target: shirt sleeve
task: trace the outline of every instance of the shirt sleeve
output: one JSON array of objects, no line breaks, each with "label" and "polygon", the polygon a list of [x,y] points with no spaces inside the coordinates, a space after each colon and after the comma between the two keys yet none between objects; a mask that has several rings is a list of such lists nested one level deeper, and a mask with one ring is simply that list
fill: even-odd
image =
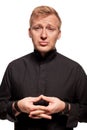
[{"label": "shirt sleeve", "polygon": [[11,97],[11,68],[9,64],[5,72],[4,76],[2,80],[2,82],[0,86],[0,118],[3,119],[7,119],[11,121],[15,121],[16,119],[13,112],[12,107],[13,100],[12,102]]},{"label": "shirt sleeve", "polygon": [[87,77],[83,69],[79,64],[77,68],[75,68],[74,75],[75,78],[74,85],[75,83],[74,88],[75,94],[74,92],[73,99],[74,99],[72,103],[71,104],[71,109],[69,113],[67,124],[67,127],[71,127],[75,126],[73,127],[77,126],[78,122],[87,122]]}]

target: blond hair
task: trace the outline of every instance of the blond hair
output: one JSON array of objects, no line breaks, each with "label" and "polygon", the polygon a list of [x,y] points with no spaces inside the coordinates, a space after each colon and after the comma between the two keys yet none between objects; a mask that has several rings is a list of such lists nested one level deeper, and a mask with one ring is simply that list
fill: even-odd
[{"label": "blond hair", "polygon": [[29,20],[30,24],[30,28],[31,27],[34,20],[40,17],[43,17],[41,18],[46,17],[50,15],[54,15],[53,14],[58,18],[59,22],[59,28],[58,26],[59,30],[61,27],[61,23],[62,23],[59,15],[56,10],[51,7],[47,6],[39,6],[35,8],[32,12],[31,16],[30,17],[30,22]]}]

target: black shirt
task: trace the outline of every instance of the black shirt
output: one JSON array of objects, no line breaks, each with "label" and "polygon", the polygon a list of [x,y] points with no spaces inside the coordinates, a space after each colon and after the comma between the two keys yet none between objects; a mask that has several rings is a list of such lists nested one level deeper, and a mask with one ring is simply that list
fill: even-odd
[{"label": "black shirt", "polygon": [[[80,65],[74,61],[56,52],[56,50],[53,50],[47,53],[45,57],[42,57],[39,52],[35,50],[34,52],[11,62],[8,66],[5,73],[1,84],[0,91],[0,117],[1,119],[5,119],[7,118],[12,121],[15,121],[15,130],[72,130],[74,126],[75,128],[77,125],[78,121],[85,122],[87,121],[87,80],[86,75],[84,71]],[[69,102],[71,105],[71,109],[69,115],[69,116],[58,113],[52,115],[52,120],[42,119],[37,120],[35,119],[30,119],[27,114],[22,113],[18,116],[16,117],[16,121],[13,114],[11,106],[13,101],[19,100],[26,97],[35,97],[40,95],[42,94],[47,96],[56,97],[57,97],[66,102]],[[41,102],[41,105],[44,105],[44,102]]]}]

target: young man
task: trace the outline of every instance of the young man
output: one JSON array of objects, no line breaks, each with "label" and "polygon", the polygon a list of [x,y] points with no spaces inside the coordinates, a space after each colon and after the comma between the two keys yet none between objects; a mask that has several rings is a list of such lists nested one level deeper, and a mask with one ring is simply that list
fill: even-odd
[{"label": "young man", "polygon": [[8,119],[15,122],[15,130],[73,130],[73,128],[77,126],[79,120],[81,122],[86,122],[87,120],[87,80],[85,72],[79,64],[62,55],[57,52],[55,47],[56,41],[60,39],[61,33],[61,20],[57,12],[53,8],[46,6],[40,6],[35,8],[32,13],[30,18],[30,22],[29,35],[32,40],[34,47],[34,52],[18,59],[10,63],[7,68],[0,87],[0,119]]}]

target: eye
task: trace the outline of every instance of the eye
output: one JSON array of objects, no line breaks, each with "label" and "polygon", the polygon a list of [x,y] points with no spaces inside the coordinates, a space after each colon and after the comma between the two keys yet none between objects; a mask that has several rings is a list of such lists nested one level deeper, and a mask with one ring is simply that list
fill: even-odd
[{"label": "eye", "polygon": [[55,31],[56,29],[56,28],[49,26],[46,28],[50,31]]},{"label": "eye", "polygon": [[36,31],[41,29],[41,26],[36,26],[32,27],[33,30],[37,30]]}]

